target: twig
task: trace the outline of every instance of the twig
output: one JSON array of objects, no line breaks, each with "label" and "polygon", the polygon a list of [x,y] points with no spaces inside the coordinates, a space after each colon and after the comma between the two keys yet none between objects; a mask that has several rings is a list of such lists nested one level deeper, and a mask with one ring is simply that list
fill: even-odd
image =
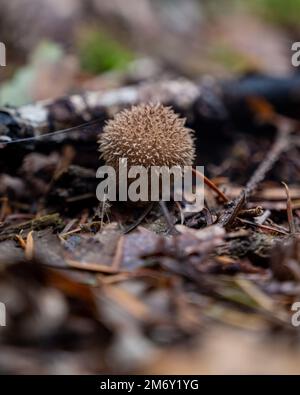
[{"label": "twig", "polygon": [[294,236],[296,232],[296,228],[293,215],[293,212],[291,199],[289,189],[286,183],[282,182],[285,188],[287,197],[287,214],[289,226],[290,233]]},{"label": "twig", "polygon": [[197,100],[202,100],[202,90],[194,83],[186,79],[167,80],[135,86],[127,86],[105,92],[101,91],[95,91],[72,95],[67,97],[44,101],[22,106],[18,108],[0,107],[0,114],[6,115],[8,128],[4,128],[5,133],[0,132],[0,147],[6,148],[7,144],[20,142],[24,143],[28,142],[33,143],[45,137],[60,142],[67,138],[72,140],[85,139],[94,141],[107,118],[124,108],[142,102],[158,101],[164,104],[172,104],[183,111],[187,108],[192,107]]},{"label": "twig", "polygon": [[76,261],[71,259],[67,259],[66,262],[69,266],[70,267],[75,269],[88,271],[104,273],[117,273],[118,270],[117,270],[111,266],[106,265],[104,264],[89,262],[84,262]]},{"label": "twig", "polygon": [[192,169],[192,170],[196,176],[197,177],[202,179],[204,183],[218,195],[224,202],[228,202],[229,200],[223,192],[219,190],[219,188],[208,178],[205,175],[193,168]]},{"label": "twig", "polygon": [[159,204],[170,230],[173,235],[178,234],[180,234],[179,233],[175,227],[170,215],[170,214],[165,202],[163,201],[159,201]]},{"label": "twig", "polygon": [[178,209],[178,210],[180,214],[180,222],[182,226],[184,224],[184,220],[185,220],[183,211],[181,207],[181,206],[178,201],[175,201],[175,204]]},{"label": "twig", "polygon": [[25,251],[25,255],[27,260],[32,260],[34,255],[34,244],[33,235],[33,231],[30,231],[27,236]]},{"label": "twig", "polygon": [[123,255],[123,251],[124,241],[125,240],[123,235],[121,235],[118,241],[115,255],[112,262],[111,267],[113,270],[118,271],[121,265]]},{"label": "twig", "polygon": [[284,235],[288,235],[288,231],[284,229],[280,229],[279,227],[275,227],[267,225],[259,224],[255,222],[250,221],[245,219],[239,218],[238,220],[242,223],[249,225],[255,228],[258,228],[264,230],[269,231],[280,234]]}]

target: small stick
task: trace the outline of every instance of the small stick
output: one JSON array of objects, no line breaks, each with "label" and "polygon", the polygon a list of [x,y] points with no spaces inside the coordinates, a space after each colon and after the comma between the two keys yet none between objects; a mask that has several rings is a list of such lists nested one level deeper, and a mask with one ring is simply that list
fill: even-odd
[{"label": "small stick", "polygon": [[76,261],[71,259],[67,259],[66,262],[70,268],[81,270],[104,273],[117,273],[116,269],[104,264],[97,263],[91,262],[84,262]]},{"label": "small stick", "polygon": [[215,192],[216,192],[219,197],[225,202],[228,202],[229,200],[223,192],[208,178],[205,175],[193,168],[192,169],[193,173],[199,178],[201,178],[207,186]]},{"label": "small stick", "polygon": [[27,260],[32,260],[34,255],[34,244],[33,235],[33,231],[30,231],[27,236],[25,250],[25,255]]},{"label": "small stick", "polygon": [[121,265],[122,261],[123,252],[124,240],[124,235],[121,235],[118,241],[116,249],[116,252],[112,262],[111,267],[113,270],[118,271]]},{"label": "small stick", "polygon": [[291,199],[289,189],[286,183],[284,182],[282,182],[285,188],[287,197],[287,214],[289,226],[290,232],[293,235],[297,234],[296,233],[296,228],[293,215],[293,211]]},{"label": "small stick", "polygon": [[281,229],[279,227],[275,227],[267,225],[260,224],[244,219],[239,218],[239,221],[242,223],[247,224],[254,227],[254,228],[258,228],[264,230],[273,232],[284,235],[288,235],[288,234],[287,230]]},{"label": "small stick", "polygon": [[159,201],[159,206],[160,204],[161,209],[169,227],[173,235],[178,234],[180,234],[179,233],[175,227],[170,215],[170,214],[165,202],[163,201]]},{"label": "small stick", "polygon": [[175,203],[179,211],[180,215],[181,226],[182,225],[184,224],[185,217],[184,219],[184,214],[180,205],[178,201],[175,201]]}]

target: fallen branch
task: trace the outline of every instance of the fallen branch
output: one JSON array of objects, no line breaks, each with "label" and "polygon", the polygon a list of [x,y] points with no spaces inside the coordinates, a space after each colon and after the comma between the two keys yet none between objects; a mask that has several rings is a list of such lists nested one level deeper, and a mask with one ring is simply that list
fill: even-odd
[{"label": "fallen branch", "polygon": [[[0,142],[7,143],[13,140],[28,138],[35,139],[47,133],[56,131],[74,126],[80,126],[93,120],[92,130],[98,130],[102,126],[105,120],[111,117],[117,112],[124,108],[140,102],[149,102],[158,101],[164,104],[172,104],[178,111],[183,113],[194,105],[195,102],[203,96],[202,88],[190,81],[185,79],[178,79],[140,85],[123,87],[114,90],[104,91],[87,92],[57,99],[39,102],[17,108],[5,107],[0,108]],[[72,131],[71,139],[75,140],[82,136],[89,125],[87,124],[80,129]],[[64,133],[57,133],[53,136],[54,142],[57,138],[60,143],[64,138]]]},{"label": "fallen branch", "polygon": [[287,120],[281,123],[279,131],[271,148],[263,162],[259,165],[241,193],[238,198],[233,201],[229,205],[229,209],[221,216],[219,220],[219,224],[225,227],[229,227],[233,223],[239,212],[243,208],[247,202],[249,197],[257,188],[260,182],[263,181],[267,174],[272,168],[279,158],[282,153],[290,146],[290,142],[289,135],[292,129],[290,128],[294,125]]}]

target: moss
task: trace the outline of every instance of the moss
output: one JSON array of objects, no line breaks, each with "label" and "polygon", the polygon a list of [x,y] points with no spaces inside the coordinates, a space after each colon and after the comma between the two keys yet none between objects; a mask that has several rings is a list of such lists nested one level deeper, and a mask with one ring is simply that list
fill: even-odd
[{"label": "moss", "polygon": [[299,28],[300,4],[300,0],[254,0],[248,3],[258,14],[260,14],[271,22],[279,24],[288,27],[292,27]]},{"label": "moss", "polygon": [[95,74],[111,70],[124,68],[133,58],[133,56],[131,52],[121,44],[105,33],[101,31],[92,29],[93,30],[86,30],[80,34],[78,42],[78,51],[82,69]]},{"label": "moss", "polygon": [[233,72],[242,72],[247,70],[250,68],[255,68],[255,66],[248,57],[232,48],[226,44],[220,44],[211,47],[209,54],[211,59],[216,62],[220,64],[225,68]]}]

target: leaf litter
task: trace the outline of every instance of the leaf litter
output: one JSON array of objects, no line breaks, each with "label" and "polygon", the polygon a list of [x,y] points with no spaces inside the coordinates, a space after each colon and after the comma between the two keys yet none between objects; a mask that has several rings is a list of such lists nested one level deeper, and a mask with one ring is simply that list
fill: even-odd
[{"label": "leaf litter", "polygon": [[[300,273],[299,148],[291,142],[299,137],[295,121],[275,113],[262,114],[266,109],[256,101],[252,135],[237,133],[236,141],[219,158],[214,145],[208,168],[209,174],[226,199],[206,191],[206,207],[198,213],[189,214],[175,205],[167,205],[165,212],[156,204],[145,214],[142,208],[116,204],[100,207],[95,197],[96,149],[89,159],[92,143],[66,145],[62,140],[49,145],[47,154],[43,143],[35,152],[25,149],[22,161],[1,174],[0,247],[0,300],[7,305],[7,327],[0,328],[0,371],[12,373],[126,373],[239,372],[270,371],[261,363],[260,368],[243,361],[254,359],[253,346],[262,362],[270,359],[272,344],[277,344],[275,355],[282,355],[283,371],[299,371],[294,361],[299,357],[299,331],[291,325],[291,305],[300,298]],[[278,131],[272,143],[259,135],[261,122]],[[201,118],[195,113],[193,126],[198,132]],[[222,128],[218,137],[220,145],[226,133]],[[224,359],[224,355],[232,352],[231,363]],[[289,172],[284,164],[289,153]],[[279,362],[272,365],[276,372]],[[247,166],[242,158],[249,158]]]}]

